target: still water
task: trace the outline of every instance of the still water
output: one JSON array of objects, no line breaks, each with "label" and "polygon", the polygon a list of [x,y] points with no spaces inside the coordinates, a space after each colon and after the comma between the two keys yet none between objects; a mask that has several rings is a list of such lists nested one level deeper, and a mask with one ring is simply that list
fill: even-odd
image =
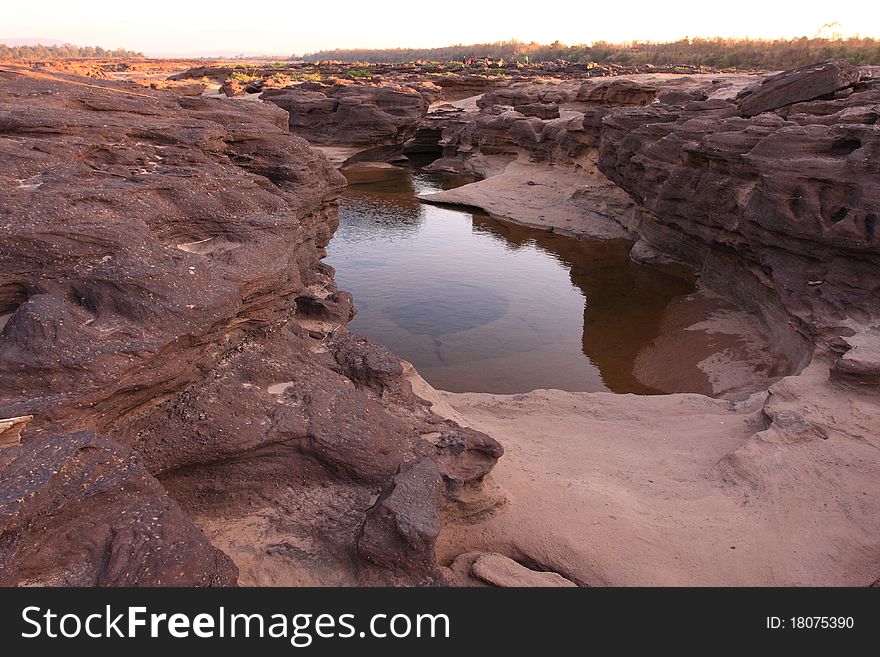
[{"label": "still water", "polygon": [[631,262],[627,243],[578,240],[492,220],[480,212],[421,204],[414,194],[443,190],[469,182],[460,177],[401,168],[374,170],[363,176],[352,175],[340,208],[340,225],[328,248],[327,262],[336,268],[337,287],[353,293],[358,313],[348,328],[374,339],[414,364],[428,383],[443,390],[513,393],[542,388],[557,388],[572,391],[665,392],[642,384],[632,373],[637,353],[656,336],[663,310],[674,300],[695,291],[692,281]]}]

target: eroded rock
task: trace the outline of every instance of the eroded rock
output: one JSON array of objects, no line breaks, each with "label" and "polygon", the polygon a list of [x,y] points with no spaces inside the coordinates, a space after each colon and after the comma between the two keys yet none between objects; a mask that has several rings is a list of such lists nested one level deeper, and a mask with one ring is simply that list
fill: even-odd
[{"label": "eroded rock", "polygon": [[443,487],[440,472],[435,463],[426,457],[404,466],[380,495],[373,507],[369,510],[357,542],[358,552],[364,558],[379,565],[423,577],[427,581],[433,581],[439,574],[433,547],[442,526],[437,510]]},{"label": "eroded rock", "polygon": [[575,583],[554,572],[543,572],[530,569],[511,559],[500,554],[491,553],[481,555],[475,559],[471,567],[471,573],[479,579],[489,584],[500,587],[576,587]]},{"label": "eroded rock", "polygon": [[234,585],[239,571],[226,555],[214,548],[144,466],[139,456],[129,449],[86,431],[69,435],[44,437],[0,451],[0,469],[3,479],[0,515],[0,586],[179,586]]},{"label": "eroded rock", "polygon": [[[158,538],[190,532],[193,554],[168,561],[174,572],[155,570],[137,535],[119,545],[135,544],[150,572],[137,570],[120,554],[108,570],[104,551],[76,552],[89,538],[87,525],[73,524],[65,540],[51,540],[51,559],[19,539],[6,544],[7,563],[16,564],[18,582],[73,583],[214,582],[213,557],[227,564],[202,536],[198,557],[197,525],[243,566],[244,583],[281,581],[292,568],[308,583],[420,583],[431,568],[430,532],[425,533],[422,565],[411,571],[395,570],[396,548],[383,558],[380,541],[374,544],[375,565],[358,559],[356,540],[371,500],[419,456],[476,488],[489,467],[492,439],[474,439],[453,459],[421,436],[452,429],[413,394],[397,360],[379,346],[346,333],[345,325],[353,315],[351,295],[335,289],[332,269],[320,261],[337,223],[337,199],[344,180],[327,159],[288,132],[288,114],[271,104],[192,98],[116,83],[28,73],[0,72],[0,233],[0,418],[34,415],[20,445],[4,449],[2,458],[52,436],[52,450],[74,449],[80,439],[64,435],[87,428],[114,442],[79,452],[109,451],[144,492],[119,498],[119,505],[168,505],[151,526]],[[457,493],[440,478],[441,486],[393,496],[395,513],[438,514]],[[30,523],[27,536],[47,536],[56,530],[52,505]],[[97,527],[113,527],[115,507],[96,505],[85,516]],[[20,498],[3,466],[0,493]],[[66,564],[55,574],[44,571],[48,562],[81,564],[79,576]],[[426,102],[418,91],[403,92],[417,108]],[[179,507],[165,493],[153,475],[161,477]]]},{"label": "eroded rock", "polygon": [[744,91],[737,96],[737,103],[742,116],[750,117],[800,102],[809,101],[852,86],[859,81],[861,74],[859,68],[850,64],[843,60],[833,60],[814,64],[807,65],[766,78],[756,85]]},{"label": "eroded rock", "polygon": [[880,385],[880,326],[873,326],[851,336],[842,338],[849,348],[834,364],[833,373],[844,380],[858,384],[875,386]]},{"label": "eroded rock", "polygon": [[[611,179],[631,194],[651,215],[641,226],[655,245],[688,261],[705,260],[696,243],[735,254],[741,275],[749,271],[765,289],[808,328],[808,339],[834,338],[848,322],[843,317],[857,315],[864,320],[879,313],[873,274],[880,254],[875,227],[880,195],[876,166],[880,153],[880,139],[874,126],[858,122],[828,124],[821,113],[814,124],[802,106],[796,123],[772,112],[749,118],[731,116],[730,106],[706,109],[699,102],[677,108],[662,106],[614,111],[602,117],[598,166]],[[846,107],[859,107],[876,92],[867,89],[854,92],[834,107],[842,117]],[[746,302],[756,309],[767,303],[740,286],[742,294],[754,295]],[[811,88],[804,69],[792,75]],[[666,237],[661,234],[665,226],[675,226]],[[824,79],[824,68],[812,74]]]},{"label": "eroded rock", "polygon": [[627,79],[613,79],[609,81],[598,82],[588,81],[583,84],[577,94],[577,100],[592,104],[608,106],[642,106],[651,103],[657,95],[657,87],[649,84],[643,84]]},{"label": "eroded rock", "polygon": [[418,123],[427,112],[428,101],[419,89],[397,84],[347,84],[304,83],[289,88],[265,91],[260,97],[288,111],[290,128],[293,133],[317,144],[343,143],[376,146],[391,144],[402,144],[415,134]]}]

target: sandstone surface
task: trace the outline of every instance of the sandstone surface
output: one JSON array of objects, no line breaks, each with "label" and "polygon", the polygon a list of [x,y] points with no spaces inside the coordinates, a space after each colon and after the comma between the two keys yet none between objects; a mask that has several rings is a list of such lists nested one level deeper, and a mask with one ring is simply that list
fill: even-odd
[{"label": "sandstone surface", "polygon": [[[503,451],[493,439],[436,416],[411,391],[399,360],[380,346],[348,333],[345,326],[354,313],[350,295],[335,288],[332,269],[320,261],[337,221],[337,199],[345,180],[328,161],[288,130],[288,114],[270,103],[246,103],[152,91],[128,84],[20,69],[3,69],[0,90],[0,314],[0,418],[34,417],[21,433],[21,444],[2,449],[2,545],[8,583],[97,584],[221,584],[240,583],[431,583],[437,571],[431,533],[421,533],[423,550],[419,555],[394,547],[413,536],[405,524],[372,522],[370,510],[384,490],[395,515],[434,517],[463,498],[479,499],[482,479]],[[411,483],[417,494],[434,486],[431,496],[405,494],[400,478],[414,472],[425,479]],[[174,556],[161,566],[147,539]],[[56,473],[75,470],[82,487],[73,487]],[[370,535],[370,549],[357,550],[360,535]]]},{"label": "sandstone surface", "polygon": [[418,89],[397,84],[341,83],[330,85],[318,83],[303,83],[289,88],[265,91],[260,97],[288,111],[290,128],[293,133],[317,144],[347,143],[374,147],[391,144],[401,144],[414,135],[418,123],[426,113],[429,102]]}]

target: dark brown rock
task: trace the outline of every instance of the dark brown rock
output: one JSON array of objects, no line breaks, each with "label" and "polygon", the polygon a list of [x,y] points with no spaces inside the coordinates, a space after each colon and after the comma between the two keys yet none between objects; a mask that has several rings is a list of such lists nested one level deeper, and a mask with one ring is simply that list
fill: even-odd
[{"label": "dark brown rock", "polygon": [[433,125],[423,125],[417,129],[413,137],[404,144],[403,150],[403,154],[424,153],[438,154],[442,153],[443,147],[439,144],[442,137],[442,129]]},{"label": "dark brown rock", "polygon": [[753,87],[742,92],[736,99],[742,116],[749,117],[797,103],[812,100],[852,86],[859,81],[861,74],[859,68],[850,64],[843,60],[834,60],[809,65],[783,72],[765,79]]},{"label": "dark brown rock", "polygon": [[640,106],[650,104],[656,96],[657,90],[656,86],[647,85],[625,79],[615,79],[601,82],[590,81],[584,82],[577,94],[577,100],[595,105],[612,106]]},{"label": "dark brown rock", "polygon": [[317,144],[343,143],[376,146],[391,144],[402,144],[414,135],[420,120],[427,114],[428,101],[418,89],[400,85],[363,83],[325,85],[314,83],[304,83],[290,88],[265,91],[260,97],[288,111],[290,128],[293,133]]},{"label": "dark brown rock", "polygon": [[[600,126],[599,169],[648,209],[652,221],[642,227],[664,243],[660,250],[673,250],[684,260],[706,259],[693,245],[700,244],[734,257],[736,275],[755,276],[755,288],[763,288],[799,320],[810,341],[830,339],[843,329],[835,320],[855,313],[862,317],[876,316],[879,310],[873,273],[880,259],[876,220],[880,197],[877,163],[880,159],[880,139],[874,127],[860,122],[828,124],[821,112],[812,123],[807,104],[800,107],[797,124],[771,112],[750,118],[732,117],[727,108],[703,109],[703,103],[691,103],[680,109],[662,106],[606,112]],[[846,116],[847,108],[864,107],[866,88],[834,102],[838,118]],[[653,226],[675,227],[663,237]],[[807,67],[790,74],[802,81]],[[761,305],[749,292],[745,300],[757,307]],[[773,79],[781,82],[790,76],[781,74]]]},{"label": "dark brown rock", "polygon": [[161,83],[153,83],[150,88],[159,89],[166,89],[175,93],[186,96],[200,96],[207,88],[205,84],[199,82],[185,83],[179,83],[163,82]]},{"label": "dark brown rock", "polygon": [[514,106],[514,110],[526,116],[533,116],[542,119],[554,119],[560,116],[559,106],[551,103],[529,103]]},{"label": "dark brown rock", "polygon": [[[265,570],[242,568],[246,583],[284,582],[287,572],[302,573],[304,583],[421,582],[424,574],[407,574],[357,560],[356,538],[371,502],[404,466],[422,455],[457,477],[461,487],[480,484],[497,443],[479,433],[454,458],[423,437],[441,431],[454,431],[413,394],[399,361],[381,347],[345,332],[353,311],[351,295],[335,289],[332,269],[320,261],[338,220],[336,201],[344,181],[326,159],[288,131],[288,114],[270,104],[192,98],[115,83],[32,75],[0,72],[0,187],[0,418],[34,415],[22,434],[22,448],[48,434],[61,450],[70,432],[88,428],[112,439],[121,454],[137,453],[142,472],[157,475],[216,545],[244,563],[270,558],[281,562]],[[117,572],[129,564],[120,556],[111,572],[97,552],[76,556],[76,546],[89,539],[86,526],[74,525],[51,559],[61,564],[80,558],[83,572],[100,584],[128,581]],[[397,495],[396,511],[406,513],[406,504],[432,506],[434,515],[456,494],[451,484],[421,500]],[[44,559],[20,541],[8,544],[7,563],[44,568]],[[180,582],[195,582],[211,569],[194,559],[174,573]],[[28,525],[34,536],[55,531],[51,509]],[[182,531],[176,509],[160,517],[160,535]],[[5,467],[0,467],[0,496],[14,495]],[[163,489],[153,479],[143,490],[161,497]],[[111,522],[96,505],[93,523]],[[272,531],[259,529],[268,517]]]},{"label": "dark brown rock", "polygon": [[404,466],[383,491],[372,508],[368,512],[357,542],[358,552],[364,559],[381,566],[422,577],[426,583],[435,580],[439,575],[434,549],[441,525],[437,509],[441,497],[442,485],[440,473],[434,461],[424,458]]},{"label": "dark brown rock", "polygon": [[422,454],[430,456],[438,463],[447,486],[447,491],[453,498],[467,484],[480,482],[491,470],[494,465],[504,452],[502,446],[492,438],[480,432],[449,422],[437,428],[440,429],[427,437],[427,442],[432,448],[423,445],[418,451]]},{"label": "dark brown rock", "polygon": [[[12,312],[0,336],[0,417],[34,414],[33,429],[52,423],[54,432],[90,426],[128,445],[133,438],[118,436],[125,414],[196,382],[250,331],[287,321],[297,310],[295,299],[307,285],[327,285],[330,277],[315,266],[335,224],[326,206],[344,182],[328,162],[286,132],[286,114],[267,105],[248,106],[154,92],[136,96],[107,83],[106,89],[8,76],[2,84],[0,130],[15,139],[4,139],[0,219],[0,289],[10,290],[5,307]],[[28,91],[49,86],[54,94],[39,97]]]},{"label": "dark brown rock", "polygon": [[704,90],[687,90],[671,89],[658,92],[656,98],[658,102],[662,104],[681,105],[696,101],[701,101],[705,100],[707,96]]},{"label": "dark brown rock", "polygon": [[384,347],[365,338],[351,334],[345,334],[333,341],[334,357],[347,377],[363,385],[385,386],[399,379],[403,373],[403,369],[399,359]]},{"label": "dark brown rock", "polygon": [[542,120],[536,117],[527,117],[515,110],[502,108],[501,113],[487,112],[481,113],[474,122],[468,124],[458,136],[458,145],[471,144],[479,148],[480,152],[490,155],[508,154],[512,155],[518,153],[521,149],[530,150],[537,150],[545,124]]},{"label": "dark brown rock", "polygon": [[178,586],[235,585],[238,570],[229,558],[212,545],[147,471],[136,452],[86,431],[70,435],[38,438],[0,451],[0,470],[4,479],[0,501],[0,586]]},{"label": "dark brown rock", "polygon": [[576,94],[570,87],[551,84],[540,85],[522,83],[494,89],[483,94],[477,101],[477,106],[483,109],[487,109],[497,105],[514,107],[524,105],[529,106],[539,104],[550,104],[557,105],[574,100]]},{"label": "dark brown rock", "polygon": [[442,96],[444,100],[451,101],[459,100],[481,94],[491,90],[503,83],[496,78],[470,74],[458,74],[438,77],[434,82],[442,89]]}]

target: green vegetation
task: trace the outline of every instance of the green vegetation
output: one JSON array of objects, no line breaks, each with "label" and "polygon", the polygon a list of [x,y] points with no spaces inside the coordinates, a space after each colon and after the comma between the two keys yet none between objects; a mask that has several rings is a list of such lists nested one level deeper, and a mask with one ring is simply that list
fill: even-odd
[{"label": "green vegetation", "polygon": [[372,73],[365,69],[351,69],[346,73],[350,76],[356,78],[364,78],[371,77]]},{"label": "green vegetation", "polygon": [[242,82],[250,82],[261,77],[254,74],[250,74],[236,71],[231,74],[229,78]]},{"label": "green vegetation", "polygon": [[90,58],[144,58],[143,53],[131,51],[120,48],[109,50],[99,47],[82,47],[69,44],[58,46],[35,45],[31,46],[8,46],[0,43],[0,59],[67,59]]},{"label": "green vegetation", "polygon": [[323,77],[320,73],[314,72],[304,72],[300,73],[292,73],[290,77],[293,81],[300,82],[317,82],[322,81]]},{"label": "green vegetation", "polygon": [[633,66],[655,65],[662,66],[703,66],[720,69],[784,69],[827,59],[843,58],[854,64],[880,64],[880,39],[864,38],[831,39],[803,37],[789,40],[711,39],[687,39],[666,43],[637,42],[618,44],[595,42],[589,45],[570,46],[556,42],[548,45],[510,41],[427,49],[351,50],[321,51],[304,56],[307,61],[335,60],[374,63],[432,62],[440,61],[459,62],[465,57],[500,57],[507,61],[523,61],[527,55],[531,63],[560,59],[581,63],[617,64]]}]

